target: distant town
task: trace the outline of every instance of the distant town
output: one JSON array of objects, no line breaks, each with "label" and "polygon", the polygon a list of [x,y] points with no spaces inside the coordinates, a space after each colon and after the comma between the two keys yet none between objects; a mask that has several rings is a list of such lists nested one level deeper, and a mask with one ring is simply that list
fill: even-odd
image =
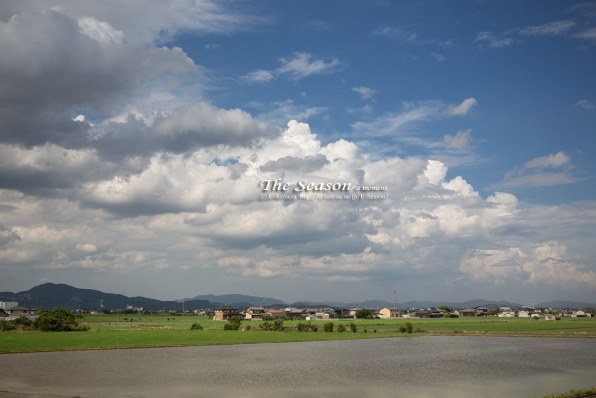
[{"label": "distant town", "polygon": [[[594,306],[537,305],[525,306],[504,302],[496,303],[486,302],[482,305],[447,305],[412,306],[406,303],[390,305],[382,301],[371,302],[367,305],[354,305],[350,306],[317,304],[302,302],[287,305],[278,300],[260,297],[236,295],[220,296],[198,296],[193,299],[174,301],[163,301],[141,297],[133,297],[87,289],[81,289],[67,285],[46,283],[24,292],[0,294],[0,319],[11,320],[21,317],[35,319],[41,310],[47,310],[55,308],[67,308],[78,314],[158,314],[165,313],[176,316],[207,316],[214,320],[227,320],[233,317],[239,317],[245,320],[292,319],[315,320],[351,319],[438,318],[490,317],[511,318],[532,318],[548,321],[555,321],[564,317],[575,318],[593,317],[595,313]],[[225,299],[232,302],[212,302],[204,298],[212,300]],[[263,304],[257,306],[255,302],[260,300]]]}]

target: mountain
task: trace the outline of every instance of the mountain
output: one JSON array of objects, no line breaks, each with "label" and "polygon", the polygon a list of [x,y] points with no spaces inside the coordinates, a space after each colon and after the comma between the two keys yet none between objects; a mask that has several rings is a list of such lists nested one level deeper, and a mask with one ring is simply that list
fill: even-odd
[{"label": "mountain", "polygon": [[[175,301],[164,301],[143,297],[129,297],[119,294],[107,293],[91,289],[82,289],[64,284],[45,283],[26,291],[16,293],[8,292],[0,292],[0,301],[16,301],[20,305],[28,308],[49,309],[59,307],[75,309],[92,309],[99,310],[101,301],[105,310],[126,308],[127,305],[142,307],[147,310],[182,310],[182,304]],[[214,304],[204,300],[192,300],[185,302],[185,309],[213,308]]]},{"label": "mountain", "polygon": [[238,307],[236,308],[241,308],[253,306],[262,306],[264,307],[277,305],[282,306],[287,306],[284,302],[274,298],[273,298],[236,294],[218,295],[209,294],[205,295],[199,295],[190,300],[205,300],[214,303],[218,303]]},{"label": "mountain", "polygon": [[584,308],[596,308],[596,304],[592,303],[578,302],[572,301],[558,300],[550,301],[537,304],[536,306],[540,308],[569,308],[573,309]]},{"label": "mountain", "polygon": [[[171,310],[180,311],[183,307],[187,310],[202,309],[212,309],[222,305],[227,305],[242,309],[252,306],[277,307],[287,307],[283,301],[273,298],[237,294],[217,295],[200,295],[190,299],[175,301],[164,301],[143,297],[130,297],[120,294],[108,293],[91,289],[82,289],[64,284],[45,283],[26,291],[16,293],[10,292],[0,292],[0,301],[16,301],[20,305],[28,308],[49,309],[59,307],[78,309],[98,310],[102,299],[104,310],[117,309],[124,309],[128,305],[142,307],[146,310]],[[445,305],[452,308],[461,308],[482,306],[492,308],[505,306],[519,309],[523,305],[506,301],[492,301],[479,299],[462,302],[418,301],[409,301],[397,304],[398,307],[407,309],[437,307]],[[348,303],[333,301],[323,302],[301,301],[289,305],[300,308],[311,307],[353,308],[355,307],[380,308],[388,306],[394,306],[394,303],[382,300],[370,300],[366,301]],[[535,304],[540,308],[595,308],[596,304],[561,300],[557,300]]]}]

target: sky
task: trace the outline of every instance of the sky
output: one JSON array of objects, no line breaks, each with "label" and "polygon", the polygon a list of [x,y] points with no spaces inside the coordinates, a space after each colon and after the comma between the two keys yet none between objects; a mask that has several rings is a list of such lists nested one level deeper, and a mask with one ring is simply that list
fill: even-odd
[{"label": "sky", "polygon": [[[459,301],[472,299],[509,300],[523,304],[558,299],[596,302],[596,181],[596,3],[577,1],[227,1],[8,0],[0,4],[0,291],[22,291],[46,282],[161,299],[176,299],[204,294],[242,293],[291,301],[310,300],[360,301],[365,299]],[[287,190],[263,190],[269,180],[278,180]],[[321,191],[336,184],[350,190]]]}]

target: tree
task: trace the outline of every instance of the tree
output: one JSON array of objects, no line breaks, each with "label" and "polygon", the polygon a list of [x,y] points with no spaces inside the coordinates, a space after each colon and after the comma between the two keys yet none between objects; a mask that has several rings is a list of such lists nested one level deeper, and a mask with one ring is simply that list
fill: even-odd
[{"label": "tree", "polygon": [[278,318],[274,320],[273,325],[273,330],[276,331],[284,331],[285,329],[283,320],[279,318]]},{"label": "tree", "polygon": [[360,308],[362,309],[358,309],[355,314],[356,318],[361,319],[372,319],[374,316],[374,314],[372,310],[364,308]]},{"label": "tree", "polygon": [[240,328],[241,322],[241,318],[238,316],[234,316],[229,318],[227,323],[224,326],[224,330],[239,330]]},{"label": "tree", "polygon": [[63,308],[56,308],[49,312],[42,310],[39,316],[34,322],[34,326],[41,331],[70,331],[87,330],[88,328],[84,326],[79,326],[74,315],[70,310]]},{"label": "tree", "polygon": [[191,326],[190,330],[201,330],[204,328],[198,323],[193,323]]}]

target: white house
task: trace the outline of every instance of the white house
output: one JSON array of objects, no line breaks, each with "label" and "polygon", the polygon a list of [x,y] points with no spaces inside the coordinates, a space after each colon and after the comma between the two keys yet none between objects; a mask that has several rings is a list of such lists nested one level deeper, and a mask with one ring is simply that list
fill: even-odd
[{"label": "white house", "polygon": [[394,307],[385,307],[381,309],[380,309],[378,314],[379,318],[384,319],[397,318],[399,317],[401,312],[398,308]]},{"label": "white house", "polygon": [[11,308],[18,307],[18,302],[10,302],[0,301],[0,309],[6,310]]}]

